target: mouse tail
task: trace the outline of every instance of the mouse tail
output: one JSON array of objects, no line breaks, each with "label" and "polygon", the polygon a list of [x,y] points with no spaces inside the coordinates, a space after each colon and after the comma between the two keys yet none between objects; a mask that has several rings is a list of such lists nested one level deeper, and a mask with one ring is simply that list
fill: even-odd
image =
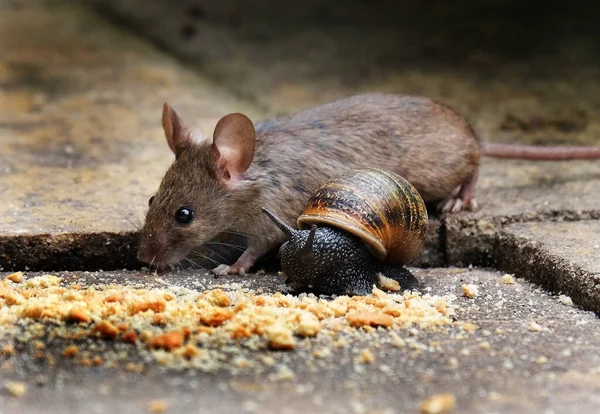
[{"label": "mouse tail", "polygon": [[600,147],[594,146],[544,146],[494,143],[485,142],[481,144],[481,155],[488,157],[544,161],[554,161],[571,160],[600,159]]}]

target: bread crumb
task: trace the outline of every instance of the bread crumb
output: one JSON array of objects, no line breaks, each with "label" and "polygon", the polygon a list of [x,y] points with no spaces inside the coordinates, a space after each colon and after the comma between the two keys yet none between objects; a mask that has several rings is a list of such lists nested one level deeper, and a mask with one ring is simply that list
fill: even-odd
[{"label": "bread crumb", "polygon": [[544,330],[544,327],[534,321],[532,321],[529,326],[529,330],[533,332],[540,332]]},{"label": "bread crumb", "polygon": [[394,318],[390,315],[386,314],[382,312],[353,311],[346,314],[346,318],[351,326],[355,327],[370,326],[382,326],[387,327],[392,326],[394,322]]},{"label": "bread crumb", "polygon": [[21,382],[15,382],[11,381],[6,384],[6,388],[7,390],[12,396],[17,397],[22,397],[27,391],[27,387],[25,383]]},{"label": "bread crumb", "polygon": [[449,393],[441,393],[428,398],[421,404],[420,409],[422,413],[429,414],[439,414],[446,413],[454,409],[456,404],[456,398],[453,394]]},{"label": "bread crumb", "polygon": [[231,309],[227,308],[222,308],[211,308],[203,311],[200,317],[200,321],[205,325],[213,327],[222,325],[226,321],[232,319],[235,315]]},{"label": "bread crumb", "polygon": [[65,348],[62,353],[63,357],[68,358],[74,358],[79,352],[79,347],[75,345],[72,345]]},{"label": "bread crumb", "polygon": [[272,349],[285,350],[291,350],[295,348],[295,340],[291,331],[291,330],[285,327],[280,323],[276,323],[265,330],[266,335],[269,345]]},{"label": "bread crumb", "polygon": [[324,359],[330,356],[331,354],[331,350],[328,348],[319,348],[321,349],[314,350],[313,353],[313,357],[320,359]]},{"label": "bread crumb", "polygon": [[183,331],[173,331],[157,336],[150,340],[149,345],[152,348],[159,348],[164,349],[170,351],[176,348],[182,347],[185,339]]},{"label": "bread crumb", "polygon": [[168,407],[168,404],[163,400],[154,400],[150,402],[149,407],[150,411],[153,413],[162,413],[166,411]]},{"label": "bread crumb", "polygon": [[70,311],[69,313],[68,320],[76,322],[86,323],[90,323],[91,322],[91,318],[88,311],[79,307],[73,307]]},{"label": "bread crumb", "polygon": [[187,344],[184,351],[184,355],[187,359],[191,359],[201,354],[200,349],[196,347],[196,346],[192,344]]},{"label": "bread crumb", "polygon": [[279,365],[278,369],[276,374],[270,376],[270,379],[275,380],[290,380],[294,379],[295,375],[293,371],[286,365]]},{"label": "bread crumb", "polygon": [[513,275],[511,274],[506,274],[502,276],[502,282],[505,284],[513,284],[515,283],[515,279]]},{"label": "bread crumb", "polygon": [[7,276],[6,279],[11,281],[15,283],[21,283],[23,280],[23,273],[20,271],[18,271]]},{"label": "bread crumb", "polygon": [[560,294],[562,295],[559,295],[559,301],[563,304],[567,306],[572,306],[574,305],[572,300],[569,296]]},{"label": "bread crumb", "polygon": [[370,364],[374,362],[375,361],[375,357],[372,352],[368,349],[363,349],[360,354],[360,357],[358,358],[358,362],[366,364]]},{"label": "bread crumb", "polygon": [[461,326],[462,330],[468,332],[473,332],[479,329],[479,326],[475,324],[468,322],[464,322],[466,323],[462,323]]},{"label": "bread crumb", "polygon": [[490,343],[488,341],[484,341],[479,344],[480,349],[485,350],[491,349],[490,348]]},{"label": "bread crumb", "polygon": [[461,287],[462,291],[464,295],[465,296],[469,298],[474,298],[478,296],[478,288],[476,285],[472,284],[463,284]]},{"label": "bread crumb", "polygon": [[296,330],[296,334],[305,337],[313,337],[317,335],[321,329],[321,325],[318,319],[313,313],[303,312],[300,318],[299,324]]},{"label": "bread crumb", "polygon": [[111,323],[107,321],[102,321],[94,327],[92,331],[94,333],[99,333],[103,337],[109,339],[115,339],[119,334],[118,329]]},{"label": "bread crumb", "polygon": [[4,346],[3,345],[2,352],[3,355],[8,357],[14,355],[15,351],[14,347],[12,344],[8,344]]},{"label": "bread crumb", "polygon": [[396,280],[386,277],[381,274],[379,274],[379,283],[381,287],[382,290],[386,291],[397,292],[401,290],[401,288],[400,283]]},{"label": "bread crumb", "polygon": [[406,346],[406,341],[395,333],[393,331],[390,336],[391,336],[392,344],[395,347],[401,348]]},{"label": "bread crumb", "polygon": [[536,360],[536,364],[537,363],[541,365],[542,364],[546,364],[548,362],[548,358],[547,357],[542,355],[543,356],[539,356]]}]

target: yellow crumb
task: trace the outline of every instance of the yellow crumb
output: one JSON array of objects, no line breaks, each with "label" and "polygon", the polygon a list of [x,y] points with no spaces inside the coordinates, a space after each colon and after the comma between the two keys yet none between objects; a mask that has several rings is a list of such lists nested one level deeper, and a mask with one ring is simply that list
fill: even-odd
[{"label": "yellow crumb", "polygon": [[10,274],[6,278],[6,279],[16,283],[21,283],[23,279],[23,274],[21,271]]},{"label": "yellow crumb", "polygon": [[282,323],[277,323],[267,328],[265,332],[269,343],[269,346],[273,349],[286,350],[290,350],[295,348],[295,340],[293,336],[292,331],[288,328],[284,327]]},{"label": "yellow crumb", "polygon": [[536,360],[536,364],[537,363],[541,365],[542,364],[546,364],[548,362],[548,358],[547,357],[542,355],[543,356],[539,356]]},{"label": "yellow crumb", "polygon": [[72,358],[76,356],[79,352],[79,350],[78,346],[74,345],[72,345],[65,348],[62,353],[63,357],[70,358]]},{"label": "yellow crumb", "polygon": [[543,326],[542,326],[534,321],[532,321],[529,326],[529,330],[533,332],[540,332],[544,330]]},{"label": "yellow crumb", "polygon": [[502,276],[502,280],[504,284],[513,284],[515,283],[515,279],[513,275],[510,274],[506,274]]},{"label": "yellow crumb", "polygon": [[358,362],[366,364],[370,364],[374,362],[375,361],[375,357],[372,352],[368,349],[363,349],[360,354],[360,356],[358,360]]},{"label": "yellow crumb", "polygon": [[420,407],[421,412],[425,414],[439,414],[446,413],[454,409],[456,404],[456,398],[453,394],[449,393],[442,393],[430,397],[423,402]]},{"label": "yellow crumb", "polygon": [[149,407],[150,411],[153,413],[162,413],[166,411],[168,407],[168,404],[163,400],[154,400],[150,402]]},{"label": "yellow crumb", "polygon": [[15,397],[22,397],[27,391],[27,386],[25,383],[19,382],[11,382],[13,381],[6,383],[6,388],[11,395]]},{"label": "yellow crumb", "polygon": [[311,313],[306,312],[301,315],[298,327],[296,331],[297,334],[304,337],[313,337],[317,335],[321,329],[321,325],[318,319],[315,315]]},{"label": "yellow crumb", "polygon": [[462,291],[464,295],[465,296],[469,298],[474,298],[478,296],[478,288],[476,285],[472,284],[463,284],[461,287]]}]

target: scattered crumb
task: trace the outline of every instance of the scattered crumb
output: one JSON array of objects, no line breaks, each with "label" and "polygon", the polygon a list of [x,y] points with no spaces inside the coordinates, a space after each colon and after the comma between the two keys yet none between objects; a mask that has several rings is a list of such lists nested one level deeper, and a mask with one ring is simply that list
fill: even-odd
[{"label": "scattered crumb", "polygon": [[79,347],[75,345],[72,345],[65,348],[62,353],[63,357],[70,358],[74,358],[79,352]]},{"label": "scattered crumb", "polygon": [[542,355],[543,356],[539,356],[536,360],[536,364],[537,363],[541,365],[542,364],[546,364],[548,362],[548,358],[547,357]]},{"label": "scattered crumb", "polygon": [[502,280],[504,284],[514,284],[515,282],[515,280],[514,275],[510,274],[506,274],[502,276]]},{"label": "scattered crumb", "polygon": [[313,355],[315,358],[324,359],[330,356],[331,355],[331,351],[330,348],[322,348],[313,351]]},{"label": "scattered crumb", "polygon": [[475,324],[467,322],[463,323],[460,324],[460,325],[462,329],[463,330],[467,332],[473,332],[479,329],[479,326]]},{"label": "scattered crumb", "polygon": [[[399,333],[404,332],[414,337],[428,331],[469,330],[469,325],[453,319],[456,306],[452,304],[455,295],[439,296],[417,292],[392,293],[375,288],[372,295],[364,296],[323,298],[310,294],[292,295],[280,293],[267,294],[245,288],[241,283],[223,284],[220,288],[201,291],[178,287],[149,287],[145,285],[92,285],[68,284],[52,274],[28,278],[23,274],[20,282],[0,278],[0,329],[18,341],[30,343],[24,350],[49,365],[56,364],[55,358],[44,348],[49,339],[77,341],[77,346],[66,344],[61,353],[83,367],[105,366],[143,372],[144,365],[130,362],[131,352],[135,352],[147,363],[152,361],[166,367],[199,369],[209,373],[221,368],[232,369],[274,367],[276,380],[294,378],[294,373],[288,368],[282,368],[281,359],[255,351],[267,349],[307,352],[306,364],[328,364],[327,360],[337,348],[353,348],[364,334],[379,335],[383,342],[373,342],[373,347],[360,353],[360,363],[372,363],[375,359],[372,353],[384,343],[399,347],[409,346],[416,351],[428,346],[403,339]],[[14,346],[9,344],[0,349],[3,356],[14,355]],[[136,345],[127,347],[104,346],[104,340]],[[438,345],[430,341],[430,348]],[[306,338],[316,338],[318,343]]]},{"label": "scattered crumb", "polygon": [[10,356],[14,355],[15,351],[14,347],[12,344],[8,344],[2,347],[2,354],[7,357]]},{"label": "scattered crumb", "polygon": [[25,383],[19,382],[11,382],[13,381],[6,383],[6,388],[7,390],[12,396],[17,397],[22,397],[27,391],[27,387]]},{"label": "scattered crumb", "polygon": [[286,365],[280,365],[276,374],[270,377],[273,380],[292,380],[295,376],[294,372]]},{"label": "scattered crumb", "polygon": [[354,311],[346,314],[346,318],[351,326],[355,327],[374,326],[381,326],[388,327],[394,324],[394,319],[391,315],[381,312],[362,312]]},{"label": "scattered crumb", "polygon": [[474,298],[478,296],[478,288],[476,285],[472,284],[464,284],[461,286],[464,296],[465,296],[469,298]]},{"label": "scattered crumb", "polygon": [[529,330],[533,332],[540,332],[544,330],[544,327],[534,321],[532,321],[529,326]]},{"label": "scattered crumb", "polygon": [[76,322],[86,323],[90,323],[91,322],[91,318],[89,314],[89,312],[84,309],[77,307],[73,307],[70,311],[69,316],[69,320]]},{"label": "scattered crumb", "polygon": [[161,348],[170,351],[176,348],[182,347],[185,339],[183,331],[175,331],[173,332],[168,332],[161,335],[155,337],[149,342],[149,346],[153,348]]},{"label": "scattered crumb", "polygon": [[406,341],[395,333],[392,333],[391,336],[392,341],[392,345],[399,348],[407,346],[406,345]]},{"label": "scattered crumb", "polygon": [[567,306],[572,306],[574,305],[572,300],[569,296],[560,294],[562,295],[559,295],[559,301],[563,304]]},{"label": "scattered crumb", "polygon": [[10,274],[6,278],[6,279],[16,283],[21,283],[23,279],[23,274],[21,271]]},{"label": "scattered crumb", "polygon": [[266,330],[266,334],[269,344],[270,348],[274,349],[283,350],[290,350],[295,348],[295,340],[293,336],[292,331],[279,323],[280,324],[275,324]]},{"label": "scattered crumb", "polygon": [[92,333],[98,333],[105,338],[110,339],[115,339],[119,335],[119,331],[114,325],[107,321],[102,321],[97,325],[93,328]]},{"label": "scattered crumb", "polygon": [[363,349],[360,354],[360,356],[358,360],[358,362],[366,364],[370,364],[374,362],[375,361],[375,357],[372,352],[368,349]]},{"label": "scattered crumb", "polygon": [[162,413],[166,411],[168,407],[168,404],[163,400],[154,400],[150,402],[149,407],[150,411],[153,413]]},{"label": "scattered crumb", "polygon": [[300,317],[299,325],[296,331],[297,334],[304,337],[313,337],[317,335],[321,329],[321,325],[318,319],[314,314],[310,313],[303,313]]},{"label": "scattered crumb", "polygon": [[453,394],[449,393],[441,393],[428,398],[421,404],[420,409],[421,412],[427,414],[437,414],[446,413],[454,409],[456,402],[456,398]]},{"label": "scattered crumb", "polygon": [[380,274],[379,277],[379,282],[382,290],[396,292],[400,291],[401,287],[398,281],[395,280],[384,276]]},{"label": "scattered crumb", "polygon": [[482,350],[486,350],[490,349],[490,343],[488,341],[484,341],[480,343],[479,346]]}]

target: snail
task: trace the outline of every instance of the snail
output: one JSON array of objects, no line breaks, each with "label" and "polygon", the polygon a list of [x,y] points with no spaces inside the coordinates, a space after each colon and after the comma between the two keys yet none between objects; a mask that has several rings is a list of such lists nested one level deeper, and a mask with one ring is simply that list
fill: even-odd
[{"label": "snail", "polygon": [[279,249],[282,269],[287,277],[286,283],[296,289],[309,288],[325,294],[367,295],[372,292],[373,285],[381,287],[387,278],[397,281],[403,289],[415,287],[420,283],[404,266],[418,255],[422,246],[428,226],[428,217],[424,202],[416,189],[407,181],[395,173],[385,170],[369,168],[351,170],[326,182],[312,195],[307,207],[297,221],[300,230],[294,229],[264,207],[263,211],[289,238]]}]

